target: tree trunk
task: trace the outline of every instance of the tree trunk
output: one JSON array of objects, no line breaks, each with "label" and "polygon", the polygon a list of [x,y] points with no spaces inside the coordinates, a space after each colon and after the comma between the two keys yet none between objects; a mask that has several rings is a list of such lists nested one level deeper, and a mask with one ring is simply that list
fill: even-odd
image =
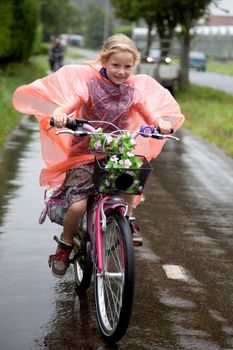
[{"label": "tree trunk", "polygon": [[192,20],[191,11],[188,7],[184,16],[185,20],[182,27],[181,38],[181,46],[180,67],[180,89],[184,91],[188,89],[189,85],[189,56],[190,44],[191,38],[190,29],[192,26]]},{"label": "tree trunk", "polygon": [[190,41],[190,37],[189,32],[185,32],[187,33],[183,33],[181,37],[181,47],[180,66],[180,86],[181,90],[186,91],[189,86],[189,57]]},{"label": "tree trunk", "polygon": [[148,27],[147,42],[146,52],[145,54],[147,58],[149,56],[149,52],[151,47],[152,41],[152,32],[153,24],[149,23],[147,23]]}]

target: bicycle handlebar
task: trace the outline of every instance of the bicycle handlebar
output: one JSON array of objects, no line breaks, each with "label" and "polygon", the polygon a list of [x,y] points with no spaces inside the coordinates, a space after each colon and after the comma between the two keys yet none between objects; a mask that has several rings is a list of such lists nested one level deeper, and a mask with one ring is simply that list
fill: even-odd
[{"label": "bicycle handlebar", "polygon": [[[56,132],[56,134],[60,134],[67,133],[74,135],[84,137],[82,136],[86,136],[89,134],[96,134],[96,129],[90,125],[90,123],[95,122],[96,122],[100,123],[104,121],[89,121],[85,119],[69,119],[64,127],[68,129],[66,129],[60,130]],[[160,133],[160,129],[161,128],[148,125],[142,125],[139,130],[135,131],[129,131],[136,135],[133,137],[138,137],[136,136],[140,135],[144,137],[149,137],[162,140],[163,139],[172,139],[178,141],[180,140],[176,136],[170,135],[173,134],[174,130],[172,128],[170,134],[162,134]],[[50,126],[53,127],[55,126],[53,117],[50,120]],[[105,121],[103,122],[106,123],[110,125],[114,125],[113,124]],[[121,131],[123,130],[118,130]]]}]

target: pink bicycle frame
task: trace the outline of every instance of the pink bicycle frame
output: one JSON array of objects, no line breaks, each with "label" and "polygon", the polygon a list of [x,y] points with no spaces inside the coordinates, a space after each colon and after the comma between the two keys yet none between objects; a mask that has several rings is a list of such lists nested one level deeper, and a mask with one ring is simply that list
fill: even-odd
[{"label": "pink bicycle frame", "polygon": [[[122,214],[125,215],[127,210],[127,205],[123,198],[119,201],[116,203],[113,202],[113,196],[101,196],[98,202],[95,213],[95,221],[96,249],[96,254],[97,252],[96,261],[98,270],[101,275],[103,274],[103,254],[102,235],[103,219],[104,221],[103,215],[108,212],[108,211],[113,209],[116,210]],[[117,196],[117,198],[121,198],[119,197]]]}]

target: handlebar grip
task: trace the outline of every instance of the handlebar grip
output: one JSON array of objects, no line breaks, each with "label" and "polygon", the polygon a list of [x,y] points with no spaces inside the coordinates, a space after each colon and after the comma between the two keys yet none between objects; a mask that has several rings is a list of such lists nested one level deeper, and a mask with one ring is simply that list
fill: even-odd
[{"label": "handlebar grip", "polygon": [[[82,126],[84,123],[88,124],[88,120],[82,119],[68,119],[66,124],[65,127],[74,131],[76,131],[78,127]],[[55,125],[53,116],[51,119],[50,117],[50,126],[54,127]]]},{"label": "handlebar grip", "polygon": [[[174,133],[174,129],[172,127],[169,132],[169,134],[173,134]],[[157,127],[156,128],[159,134],[160,133],[161,135],[161,130],[159,126]]]}]

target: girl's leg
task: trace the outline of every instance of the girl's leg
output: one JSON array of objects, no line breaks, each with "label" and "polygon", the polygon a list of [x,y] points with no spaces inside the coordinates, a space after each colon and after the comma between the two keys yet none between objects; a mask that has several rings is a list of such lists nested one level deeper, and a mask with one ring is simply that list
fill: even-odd
[{"label": "girl's leg", "polygon": [[72,245],[74,236],[77,231],[82,216],[85,212],[87,203],[87,199],[83,199],[83,200],[73,203],[68,209],[64,217],[63,230],[63,236],[62,240],[65,244]]},{"label": "girl's leg", "polygon": [[128,204],[128,209],[127,214],[130,218],[132,215],[133,209],[135,208],[134,204],[135,200],[135,195],[126,195],[122,194],[122,196],[126,201]]},{"label": "girl's leg", "polygon": [[142,246],[143,244],[142,236],[141,235],[141,231],[139,225],[135,223],[135,218],[132,217],[133,209],[135,208],[136,196],[134,195],[122,195],[128,204],[128,208],[127,215],[129,216],[130,220],[129,220],[132,232],[133,244],[136,246]]},{"label": "girl's leg", "polygon": [[61,277],[64,276],[69,266],[69,257],[73,247],[73,239],[79,225],[81,217],[84,213],[86,209],[87,199],[85,199],[78,202],[73,203],[68,209],[64,217],[63,232],[62,239],[59,243],[55,254],[49,257],[49,265],[52,269],[52,273],[57,277]]}]

